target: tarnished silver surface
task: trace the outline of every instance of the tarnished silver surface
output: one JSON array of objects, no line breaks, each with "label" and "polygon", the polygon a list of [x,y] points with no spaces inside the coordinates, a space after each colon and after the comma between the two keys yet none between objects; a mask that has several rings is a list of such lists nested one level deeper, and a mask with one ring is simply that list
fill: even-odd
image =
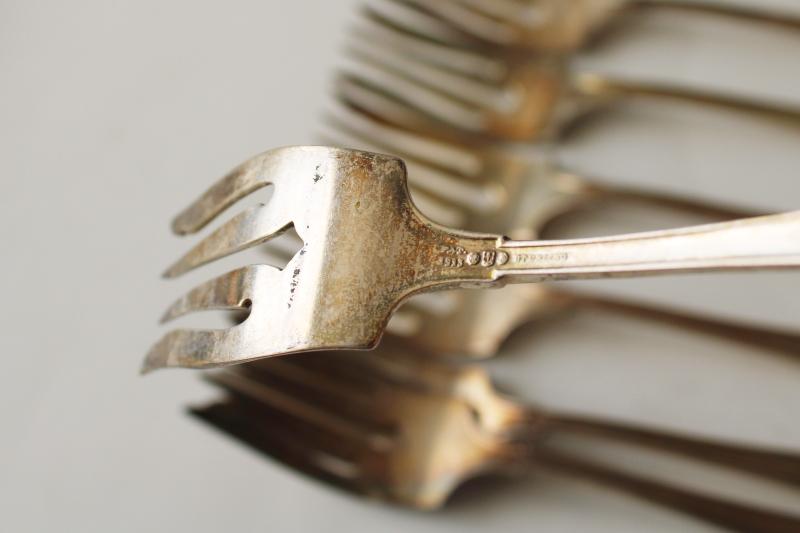
[{"label": "tarnished silver surface", "polygon": [[427,219],[414,206],[408,193],[404,163],[397,158],[364,152],[322,147],[295,147],[272,150],[250,160],[223,178],[174,221],[175,232],[183,234],[198,231],[238,199],[268,184],[276,187],[269,203],[241,212],[204,239],[168,270],[166,276],[175,276],[214,260],[270,240],[293,225],[305,244],[283,271],[263,264],[245,267],[203,284],[175,303],[165,315],[165,320],[203,309],[249,309],[249,316],[240,324],[226,330],[176,330],[166,335],[146,356],[143,372],[170,366],[203,367],[233,364],[276,355],[326,349],[369,349],[376,345],[393,310],[413,294],[436,290],[475,287],[496,287],[512,283],[709,271],[800,267],[800,212],[683,229],[613,237],[564,241],[511,241],[503,237],[450,230]]},{"label": "tarnished silver surface", "polygon": [[[495,233],[523,239],[534,238],[557,217],[608,202],[632,202],[691,212],[722,220],[749,216],[746,210],[649,191],[611,187],[572,173],[552,163],[550,150],[539,150],[539,156],[522,158],[495,144],[469,138],[472,126],[485,129],[486,121],[478,117],[518,110],[510,119],[528,128],[530,115],[520,110],[528,108],[538,117],[555,103],[536,99],[536,91],[542,89],[514,75],[528,64],[547,72],[547,62],[521,61],[511,53],[479,48],[453,26],[453,21],[433,18],[401,3],[384,1],[371,3],[352,32],[351,52],[357,59],[358,69],[339,80],[337,95],[341,101],[331,108],[322,138],[326,144],[392,154],[404,159],[408,165],[411,193],[423,213],[440,223],[473,231]],[[508,335],[522,324],[552,316],[577,307],[591,307],[680,326],[796,356],[800,354],[800,335],[792,331],[778,331],[629,302],[567,293],[540,285],[486,292],[465,291],[414,298],[398,311],[389,324],[388,331],[409,338],[433,354],[483,357],[494,355]],[[596,77],[578,74],[573,81],[585,95],[615,90]],[[714,97],[709,103],[753,111],[745,103]],[[466,120],[466,108],[476,110],[475,120]],[[444,130],[436,126],[440,122],[460,127]],[[538,102],[530,108],[524,101]],[[502,10],[500,2],[491,5]]]},{"label": "tarnished silver surface", "polygon": [[[494,147],[442,139],[393,124],[388,108],[373,109],[380,115],[373,116],[341,102],[331,107],[322,137],[325,142],[336,146],[388,153],[404,158],[409,171],[409,185],[414,200],[424,214],[439,223],[472,231],[502,234],[515,238],[533,238],[560,216],[609,202],[617,204],[630,202],[695,213],[721,220],[747,216],[747,210],[641,190],[615,188],[591,181],[553,165],[544,153],[537,157],[520,157]],[[461,291],[426,295],[412,299],[393,316],[386,331],[408,338],[431,353],[448,356],[488,357],[494,355],[511,332],[523,324],[551,317],[572,309],[590,307],[683,327],[796,356],[800,355],[800,335],[794,332],[773,330],[626,301],[575,294],[541,285],[489,291]],[[301,244],[282,250],[271,244],[267,246],[268,253],[284,264]]]},{"label": "tarnished silver surface", "polygon": [[420,358],[411,358],[400,346],[383,347],[375,353],[323,353],[243,365],[234,370],[211,374],[209,379],[229,393],[226,401],[196,410],[192,413],[289,466],[356,494],[423,509],[438,508],[463,481],[489,472],[517,474],[531,467],[547,468],[568,475],[581,477],[737,531],[785,531],[800,527],[800,518],[707,496],[700,491],[666,485],[635,475],[635,464],[623,471],[586,461],[572,453],[566,456],[550,438],[559,435],[598,437],[648,449],[660,450],[792,485],[800,485],[800,456],[790,452],[755,448],[589,418],[550,413],[513,402],[494,391],[487,375],[477,368],[456,368],[434,365]]},{"label": "tarnished silver surface", "polygon": [[800,16],[756,5],[748,6],[730,2],[666,0],[443,0],[434,2],[422,0],[398,0],[404,3],[446,19],[468,34],[487,42],[551,52],[570,52],[584,45],[594,36],[608,27],[612,21],[629,10],[640,8],[654,8],[684,11],[689,13],[710,14],[800,31]]},{"label": "tarnished silver surface", "polygon": [[[615,78],[590,72],[572,72],[564,56],[520,54],[514,49],[490,49],[462,40],[445,26],[429,28],[423,38],[415,19],[407,20],[392,13],[368,10],[350,44],[349,52],[359,63],[342,75],[338,88],[343,97],[361,107],[385,116],[392,112],[392,118],[407,126],[441,130],[445,133],[479,136],[515,141],[550,139],[562,135],[590,113],[623,101],[642,99],[672,101],[744,113],[760,119],[800,126],[800,110],[767,102],[685,87]],[[443,9],[447,6],[458,6],[458,1],[430,2],[431,10]],[[459,19],[447,17],[447,23],[456,24]]]}]

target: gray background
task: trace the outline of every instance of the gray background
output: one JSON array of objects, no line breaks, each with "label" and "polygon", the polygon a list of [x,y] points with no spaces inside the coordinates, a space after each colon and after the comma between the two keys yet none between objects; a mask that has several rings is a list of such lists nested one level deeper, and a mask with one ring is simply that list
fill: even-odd
[{"label": "gray background", "polygon": [[[178,282],[161,282],[158,273],[188,245],[168,234],[168,219],[212,181],[240,161],[268,147],[311,142],[355,1],[46,1],[0,0],[0,233],[3,245],[0,398],[0,527],[6,531],[382,531],[481,531],[487,528],[520,531],[708,531],[696,523],[588,485],[544,474],[468,490],[441,514],[425,515],[364,503],[315,484],[261,458],[183,415],[183,407],[215,397],[193,372],[172,371],[141,378],[136,375],[142,355],[162,331],[155,323],[163,308],[185,289],[212,274],[207,269]],[[523,398],[545,405],[765,444],[800,447],[800,366],[755,350],[627,320],[587,312],[515,334],[492,368],[499,382]],[[798,208],[799,130],[724,114],[665,106],[631,106],[593,122],[563,149],[563,160],[578,170],[607,179],[750,203],[767,210]],[[715,20],[661,15],[636,18],[628,31],[578,62],[604,71],[704,85],[800,105],[800,36]],[[798,274],[764,274],[594,283],[597,289],[794,327],[798,324]],[[800,508],[796,496],[720,473],[643,457],[653,474],[666,478],[696,477],[726,494],[746,494],[785,508]],[[678,223],[641,214],[598,213],[590,227],[579,221],[561,231],[584,234]],[[754,2],[798,10],[797,0]],[[625,451],[596,449],[597,453],[626,458]]]}]

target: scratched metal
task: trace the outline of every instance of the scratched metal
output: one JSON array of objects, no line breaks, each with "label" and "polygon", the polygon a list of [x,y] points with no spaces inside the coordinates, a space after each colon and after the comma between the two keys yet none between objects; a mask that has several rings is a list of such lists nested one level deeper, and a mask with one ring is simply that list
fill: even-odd
[{"label": "scratched metal", "polygon": [[165,367],[204,367],[234,364],[277,355],[324,349],[367,349],[375,347],[394,309],[412,294],[446,289],[492,287],[515,283],[689,272],[800,267],[800,212],[691,228],[613,237],[567,241],[511,241],[499,235],[482,235],[449,229],[431,222],[414,207],[407,188],[405,165],[397,158],[358,151],[319,147],[295,147],[272,150],[249,160],[213,186],[174,221],[173,229],[180,234],[197,232],[237,200],[269,184],[276,188],[270,202],[241,212],[204,239],[168,270],[166,276],[177,276],[206,263],[270,240],[293,225],[305,244],[283,271],[263,264],[244,267],[199,286],[178,301],[166,312],[165,320],[205,309],[249,309],[249,316],[239,325],[223,330],[174,330],[163,337],[146,356],[143,372]]}]

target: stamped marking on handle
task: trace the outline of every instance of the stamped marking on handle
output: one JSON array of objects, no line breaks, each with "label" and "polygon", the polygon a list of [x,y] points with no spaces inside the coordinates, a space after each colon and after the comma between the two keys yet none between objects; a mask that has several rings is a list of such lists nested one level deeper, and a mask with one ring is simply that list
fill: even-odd
[{"label": "stamped marking on handle", "polygon": [[570,254],[566,252],[560,252],[556,253],[514,253],[512,257],[512,262],[515,264],[520,264],[531,265],[539,263],[567,262],[570,258]]}]

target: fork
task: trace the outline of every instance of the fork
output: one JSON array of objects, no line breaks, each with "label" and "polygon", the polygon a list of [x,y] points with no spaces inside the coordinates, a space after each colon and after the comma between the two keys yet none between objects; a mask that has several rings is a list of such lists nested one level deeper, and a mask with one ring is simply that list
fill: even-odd
[{"label": "fork", "polygon": [[[550,164],[545,158],[532,161],[486,147],[448,142],[391,125],[343,105],[333,105],[326,121],[333,126],[322,135],[327,144],[388,153],[403,158],[409,169],[410,188],[414,199],[424,213],[440,223],[474,231],[501,233],[516,238],[532,238],[540,235],[549,222],[561,215],[607,201],[626,200],[681,209],[723,219],[747,216],[746,211],[643,191],[614,188],[592,182]],[[394,315],[387,328],[388,332],[408,338],[429,352],[447,356],[457,355],[484,358],[496,354],[501,344],[514,329],[525,323],[539,321],[575,308],[609,311],[679,326],[796,356],[800,353],[800,336],[792,332],[753,327],[625,301],[578,294],[539,285],[495,291],[462,291],[429,295],[412,299]],[[279,242],[268,244],[268,252],[276,261],[287,263],[299,245],[278,247]]]},{"label": "fork", "polygon": [[766,24],[795,31],[800,30],[800,18],[795,14],[768,9],[721,3],[673,0],[445,0],[433,2],[420,0],[393,0],[401,5],[412,6],[420,11],[445,20],[466,34],[485,42],[497,45],[518,47],[543,52],[568,53],[581,48],[623,14],[635,10],[653,8],[723,16],[734,19]]},{"label": "fork", "polygon": [[354,30],[349,51],[357,62],[344,70],[336,87],[340,97],[379,116],[391,115],[392,119],[410,127],[441,130],[443,134],[519,141],[553,139],[566,134],[583,118],[594,112],[633,98],[687,103],[734,111],[793,126],[800,124],[800,109],[695,89],[612,78],[590,72],[572,73],[563,57],[521,57],[502,50],[486,50],[457,41],[452,43],[449,35],[443,34],[434,42],[403,26],[404,21],[390,20],[367,9],[361,25]]},{"label": "fork", "polygon": [[451,230],[433,223],[417,210],[408,193],[405,164],[397,158],[364,152],[323,147],[293,147],[271,150],[242,164],[208,190],[173,222],[173,230],[182,235],[200,230],[238,200],[270,184],[274,190],[269,202],[242,211],[202,240],[164,274],[175,277],[204,264],[270,240],[293,226],[305,244],[283,270],[262,264],[243,267],[198,286],[172,305],[164,316],[165,322],[191,312],[212,309],[249,310],[246,320],[232,328],[213,330],[175,330],[165,335],[147,354],[142,372],[164,367],[203,367],[233,364],[270,356],[331,349],[369,349],[375,347],[393,310],[413,294],[446,289],[496,287],[509,283],[751,269],[800,268],[800,212],[681,229],[613,237],[559,241],[512,241],[500,236]]},{"label": "fork", "polygon": [[486,375],[474,368],[460,370],[431,367],[419,361],[408,367],[401,357],[368,357],[338,352],[260,362],[209,375],[208,379],[228,392],[227,402],[192,411],[195,415],[295,468],[358,494],[423,509],[434,509],[443,505],[454,490],[467,479],[489,473],[515,473],[536,466],[587,479],[713,523],[739,531],[793,531],[800,525],[798,518],[756,508],[656,482],[557,452],[548,441],[559,435],[592,436],[684,456],[793,485],[800,483],[800,458],[795,454],[762,450],[593,419],[549,413],[517,404],[494,393]]}]

